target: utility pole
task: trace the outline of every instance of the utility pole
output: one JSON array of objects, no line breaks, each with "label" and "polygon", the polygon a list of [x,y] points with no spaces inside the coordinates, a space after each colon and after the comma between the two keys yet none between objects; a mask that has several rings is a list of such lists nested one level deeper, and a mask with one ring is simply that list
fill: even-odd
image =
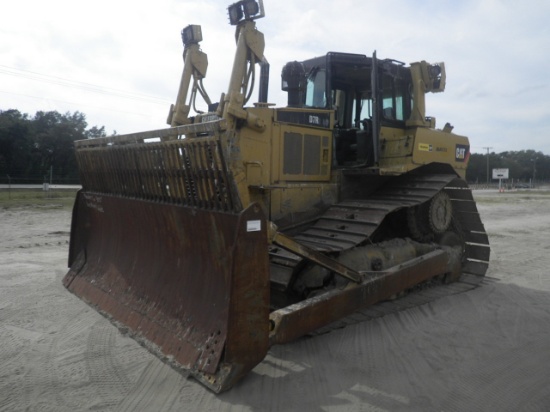
[{"label": "utility pole", "polygon": [[533,188],[535,187],[536,171],[536,163],[538,159],[536,157],[533,159],[532,160],[534,164],[533,171],[533,178],[531,187]]},{"label": "utility pole", "polygon": [[489,186],[489,150],[493,148],[491,147],[484,147],[482,148],[487,150],[487,186]]}]

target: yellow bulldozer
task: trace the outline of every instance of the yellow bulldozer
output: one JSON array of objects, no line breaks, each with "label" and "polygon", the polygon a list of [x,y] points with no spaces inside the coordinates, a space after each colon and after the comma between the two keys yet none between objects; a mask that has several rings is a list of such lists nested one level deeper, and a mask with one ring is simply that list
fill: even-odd
[{"label": "yellow bulldozer", "polygon": [[[265,15],[262,0],[241,0],[228,7],[230,23],[236,27],[236,51],[227,93],[222,94],[219,103],[211,103],[203,85],[209,59],[199,46],[202,36],[201,27],[193,24],[183,29],[184,67],[176,103],[169,109],[168,128],[75,142],[82,187],[74,204],[69,255],[69,271],[63,280],[65,286],[178,369],[186,372],[217,393],[228,389],[264,359],[271,345],[287,343],[373,304],[398,296],[425,282],[452,282],[465,275],[480,280],[486,273],[490,254],[489,241],[464,175],[470,154],[468,138],[453,133],[450,124],[436,130],[435,119],[425,115],[425,93],[444,91],[446,77],[444,64],[421,61],[408,65],[395,60],[337,52],[299,62],[291,61],[282,68],[281,84],[288,97],[287,107],[277,108],[267,102],[269,65],[264,55],[264,37],[255,22]],[[196,110],[196,97],[201,94],[209,108],[206,113]],[[248,105],[258,82],[258,102]]]}]

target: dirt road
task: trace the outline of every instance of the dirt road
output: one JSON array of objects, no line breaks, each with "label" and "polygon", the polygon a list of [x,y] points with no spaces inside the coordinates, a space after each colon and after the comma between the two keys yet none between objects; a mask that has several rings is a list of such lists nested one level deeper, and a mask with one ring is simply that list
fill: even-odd
[{"label": "dirt road", "polygon": [[36,206],[0,208],[0,385],[0,411],[170,411],[174,410],[273,411],[550,411],[550,198],[550,193],[540,192],[509,193],[477,192],[476,196],[492,245],[492,259],[487,281],[478,289],[440,298],[427,304],[271,349],[266,359],[234,389],[217,396],[171,369],[117,329],[108,321],[62,287],[61,278],[65,275],[71,211],[54,203]]}]

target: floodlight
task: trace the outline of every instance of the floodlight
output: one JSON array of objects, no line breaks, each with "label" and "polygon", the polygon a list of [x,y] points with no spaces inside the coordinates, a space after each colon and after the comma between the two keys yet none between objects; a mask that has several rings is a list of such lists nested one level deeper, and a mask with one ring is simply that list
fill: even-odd
[{"label": "floodlight", "polygon": [[438,77],[441,73],[441,67],[438,65],[430,65],[429,67],[430,77],[434,79]]},{"label": "floodlight", "polygon": [[231,25],[238,25],[243,21],[250,20],[254,20],[265,16],[262,0],[241,0],[228,7],[228,10],[230,22]]},{"label": "floodlight", "polygon": [[202,39],[202,31],[200,25],[189,25],[182,30],[181,34],[184,45],[194,44],[199,43]]},{"label": "floodlight", "polygon": [[241,2],[238,2],[228,7],[228,10],[230,22],[231,25],[236,25],[240,22],[243,17],[243,11],[241,6]]},{"label": "floodlight", "polygon": [[255,16],[259,11],[259,4],[255,1],[257,0],[243,0],[243,5],[244,13],[247,19]]}]

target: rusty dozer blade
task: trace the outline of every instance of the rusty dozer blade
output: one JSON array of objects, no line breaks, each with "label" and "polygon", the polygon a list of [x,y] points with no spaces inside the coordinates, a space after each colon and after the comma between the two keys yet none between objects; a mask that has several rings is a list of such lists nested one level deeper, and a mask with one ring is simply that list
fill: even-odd
[{"label": "rusty dozer blade", "polygon": [[167,357],[177,368],[182,368],[215,392],[225,391],[263,359],[268,351],[269,289],[266,220],[259,207],[253,205],[239,213],[223,212],[80,191],[74,206],[69,261],[70,269],[63,282],[68,289],[130,332],[132,336],[162,357]]}]

